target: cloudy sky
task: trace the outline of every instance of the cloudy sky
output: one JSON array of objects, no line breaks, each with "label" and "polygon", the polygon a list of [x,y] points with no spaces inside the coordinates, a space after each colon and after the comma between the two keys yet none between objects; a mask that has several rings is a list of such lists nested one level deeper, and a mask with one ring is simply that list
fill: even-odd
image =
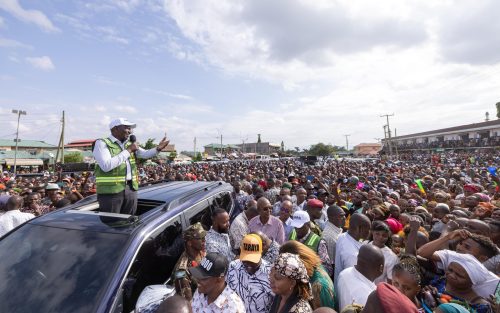
[{"label": "cloudy sky", "polygon": [[179,150],[192,150],[195,136],[199,146],[218,141],[216,137],[222,134],[224,143],[254,142],[260,132],[263,141],[279,143],[283,140],[287,148],[304,147],[317,142],[345,145],[345,134],[350,134],[350,146],[383,137],[384,114],[393,114],[391,125],[399,135],[483,121],[485,112],[495,117],[495,103],[500,101],[500,1],[450,0],[436,1],[352,0],[101,0],[93,2],[82,0],[0,0],[0,139],[14,138],[16,122],[12,109],[26,110],[28,114],[21,117],[20,137],[57,143],[62,111],[67,112],[66,140],[97,138],[108,134],[107,125],[112,118],[123,116],[139,123],[136,132],[138,139],[160,138],[165,132]]}]

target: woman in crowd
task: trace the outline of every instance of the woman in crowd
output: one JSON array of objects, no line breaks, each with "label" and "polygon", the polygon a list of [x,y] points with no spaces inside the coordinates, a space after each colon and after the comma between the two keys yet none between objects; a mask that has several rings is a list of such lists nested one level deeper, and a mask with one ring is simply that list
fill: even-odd
[{"label": "woman in crowd", "polygon": [[312,313],[312,309],[308,302],[312,296],[306,268],[298,256],[290,253],[282,253],[277,258],[272,268],[269,276],[271,289],[275,295],[271,308],[270,313]]},{"label": "woman in crowd", "polygon": [[[449,262],[444,276],[432,281],[430,286],[426,286],[424,289],[431,292],[433,296],[440,300],[437,302],[448,302],[452,301],[466,308],[471,312],[484,313],[493,313],[491,306],[486,297],[494,292],[494,288],[485,289],[490,282],[488,281],[490,274],[484,266],[472,256],[454,253],[449,256]],[[430,306],[430,303],[424,303],[423,306]],[[498,278],[496,282],[498,285]]]},{"label": "woman in crowd", "polygon": [[396,288],[413,302],[419,310],[419,312],[425,312],[422,307],[420,298],[421,294],[422,273],[417,260],[416,257],[409,255],[402,255],[399,262],[393,267],[392,276],[392,285]]},{"label": "woman in crowd", "polygon": [[312,291],[313,299],[311,302],[313,310],[319,307],[327,307],[334,308],[335,303],[334,299],[335,295],[333,282],[322,266],[319,256],[311,249],[300,242],[291,240],[292,241],[285,242],[280,248],[280,253],[291,253],[299,256],[305,267],[310,278],[310,282],[312,286]]},{"label": "woman in crowd", "polygon": [[382,250],[385,259],[384,270],[383,274],[375,280],[375,283],[386,282],[390,282],[392,278],[392,270],[394,266],[398,261],[398,258],[391,248],[392,238],[392,233],[389,227],[385,222],[375,220],[372,224],[371,231],[368,243],[376,246]]}]

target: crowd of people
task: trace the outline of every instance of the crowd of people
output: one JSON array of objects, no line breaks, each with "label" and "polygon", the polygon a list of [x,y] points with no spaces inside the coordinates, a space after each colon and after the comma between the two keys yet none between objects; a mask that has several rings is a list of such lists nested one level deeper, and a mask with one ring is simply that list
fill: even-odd
[{"label": "crowd of people", "polygon": [[[220,162],[177,165],[138,166],[139,182],[143,185],[173,180],[224,181],[232,184],[234,208],[231,214],[222,209],[212,211],[210,228],[196,223],[183,233],[185,250],[175,267],[172,276],[177,295],[137,310],[140,312],[304,312],[462,312],[493,313],[500,312],[500,253],[500,182],[497,171],[500,160],[496,153],[462,152],[437,155],[409,153],[400,155],[399,160],[330,160],[307,166],[296,159]],[[52,175],[31,178],[19,177],[4,173],[0,177],[0,236],[20,223],[77,201],[96,192],[94,174],[90,172]]]}]

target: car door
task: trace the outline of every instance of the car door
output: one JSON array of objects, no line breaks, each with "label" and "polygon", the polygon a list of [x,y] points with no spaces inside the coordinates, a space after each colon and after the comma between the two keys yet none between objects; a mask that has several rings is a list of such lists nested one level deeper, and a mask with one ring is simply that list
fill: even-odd
[{"label": "car door", "polygon": [[157,226],[146,235],[130,265],[125,278],[122,282],[120,301],[116,301],[113,312],[117,312],[116,308],[122,307],[124,312],[131,312],[134,308],[139,296],[146,286],[152,285],[163,284],[168,280],[177,261],[184,250],[184,246],[182,238],[182,218],[180,214]]}]

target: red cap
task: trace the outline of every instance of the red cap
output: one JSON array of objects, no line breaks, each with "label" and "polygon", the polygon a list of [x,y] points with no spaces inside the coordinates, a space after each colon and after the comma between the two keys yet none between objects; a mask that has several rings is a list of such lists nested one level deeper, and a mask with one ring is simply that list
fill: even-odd
[{"label": "red cap", "polygon": [[319,208],[323,208],[324,205],[323,202],[317,199],[310,199],[309,201],[308,199],[307,205],[308,207]]}]

